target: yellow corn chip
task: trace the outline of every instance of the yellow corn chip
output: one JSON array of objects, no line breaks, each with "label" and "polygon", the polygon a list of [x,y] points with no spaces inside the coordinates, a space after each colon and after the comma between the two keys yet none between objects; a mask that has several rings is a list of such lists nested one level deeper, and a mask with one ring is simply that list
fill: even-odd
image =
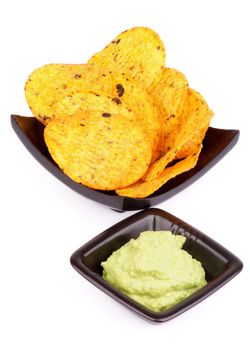
[{"label": "yellow corn chip", "polygon": [[144,175],[143,180],[146,181],[152,180],[158,177],[162,173],[165,168],[175,157],[178,152],[185,143],[189,140],[190,136],[196,132],[201,127],[203,127],[209,123],[213,115],[213,113],[209,108],[205,100],[199,93],[194,90],[189,88],[188,91],[180,118],[180,121],[170,136],[171,138],[171,142],[168,150],[165,155],[158,160],[150,166],[146,174]]},{"label": "yellow corn chip", "polygon": [[103,190],[113,190],[121,187],[125,187],[141,178],[149,166],[151,158],[151,145],[149,141],[146,137],[144,129],[137,124],[134,120],[130,118],[128,113],[122,114],[111,114],[108,110],[101,111],[86,111],[70,118],[60,119],[56,119],[52,121],[46,126],[44,135],[46,144],[51,155],[55,161],[59,166],[70,178],[91,188]]},{"label": "yellow corn chip", "polygon": [[158,178],[153,180],[144,182],[145,181],[140,180],[136,183],[122,189],[116,190],[116,193],[121,196],[125,196],[135,198],[144,198],[152,194],[171,179],[182,173],[187,171],[191,169],[196,165],[202,146],[201,144],[197,149],[195,153],[180,161],[174,165],[169,167],[164,170]]},{"label": "yellow corn chip", "polygon": [[187,80],[184,75],[180,72],[174,69],[170,68],[164,68],[162,73],[155,81],[148,91],[155,101],[162,123],[164,138],[164,143],[161,152],[163,156],[166,153],[172,145],[173,141],[171,136],[180,122],[180,117],[181,113],[187,93],[188,89],[188,84]]},{"label": "yellow corn chip", "polygon": [[147,89],[161,72],[165,64],[165,52],[164,45],[157,33],[150,29],[145,27],[136,27],[125,31],[120,34],[107,46],[103,50],[91,57],[88,63],[94,65],[96,64],[105,67],[106,69],[114,74],[123,75],[130,80]]},{"label": "yellow corn chip", "polygon": [[161,119],[159,117],[157,108],[154,101],[150,95],[148,94],[146,90],[141,88],[135,84],[127,80],[123,77],[119,76],[114,76],[112,73],[113,83],[113,90],[111,93],[113,99],[118,105],[125,103],[128,108],[133,112],[137,119],[138,123],[144,127],[148,134],[147,136],[151,142],[152,148],[152,157],[151,164],[159,157],[163,142],[163,132]]},{"label": "yellow corn chip", "polygon": [[110,97],[104,96],[90,91],[88,92],[80,92],[68,95],[60,99],[54,104],[53,108],[56,119],[69,118],[76,114],[76,113],[83,112],[91,110],[92,111],[96,110],[97,111],[103,111],[108,110],[110,114],[129,113],[130,110],[125,103],[121,103],[117,104],[116,100],[115,100]]},{"label": "yellow corn chip", "polygon": [[45,125],[55,118],[55,105],[61,98],[70,98],[73,94],[86,91],[90,91],[106,93],[110,92],[112,84],[110,74],[105,74],[100,68],[82,64],[77,64],[73,65],[67,64],[49,64],[36,69],[29,77],[25,86],[25,94],[27,102],[34,116]]},{"label": "yellow corn chip", "polygon": [[206,133],[209,126],[209,124],[207,124],[207,125],[199,130],[196,134],[192,135],[188,141],[183,145],[177,153],[175,157],[175,159],[181,159],[185,158],[189,155],[192,154],[197,147],[197,145],[201,144],[203,139],[204,139]]}]

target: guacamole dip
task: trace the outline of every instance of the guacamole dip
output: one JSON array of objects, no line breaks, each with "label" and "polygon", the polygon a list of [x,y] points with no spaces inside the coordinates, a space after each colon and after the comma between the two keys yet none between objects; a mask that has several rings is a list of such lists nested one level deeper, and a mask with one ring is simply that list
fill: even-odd
[{"label": "guacamole dip", "polygon": [[158,312],[165,310],[176,304],[196,291],[206,285],[205,272],[200,262],[195,259],[182,248],[186,238],[180,235],[175,235],[168,231],[146,231],[141,233],[137,239],[132,239],[118,250],[114,252],[106,261],[101,264],[103,268],[103,278],[108,282],[136,301],[142,304],[149,309]]}]

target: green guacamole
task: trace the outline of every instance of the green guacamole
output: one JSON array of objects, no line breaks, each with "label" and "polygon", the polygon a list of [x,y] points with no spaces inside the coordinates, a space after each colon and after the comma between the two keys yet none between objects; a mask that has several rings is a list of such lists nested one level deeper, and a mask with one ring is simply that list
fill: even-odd
[{"label": "green guacamole", "polygon": [[167,309],[176,304],[196,291],[206,285],[205,272],[200,262],[195,259],[182,248],[186,238],[180,235],[175,235],[168,231],[146,231],[141,233],[137,239],[132,239],[118,250],[114,252],[106,261],[101,263],[103,269],[103,278],[108,282],[139,303],[143,304],[147,308],[156,312],[160,312]]}]

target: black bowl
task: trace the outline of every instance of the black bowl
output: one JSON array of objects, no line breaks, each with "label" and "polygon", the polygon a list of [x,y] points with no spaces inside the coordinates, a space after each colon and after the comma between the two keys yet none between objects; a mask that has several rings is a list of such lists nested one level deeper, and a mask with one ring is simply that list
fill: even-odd
[{"label": "black bowl", "polygon": [[[111,227],[85,244],[71,256],[71,264],[78,272],[96,286],[141,316],[151,321],[156,322],[166,321],[178,315],[187,310],[207,297],[218,289],[240,272],[243,266],[242,262],[230,252],[219,244],[195,228],[170,214],[162,210],[153,208],[139,212]],[[200,261],[206,273],[207,285],[181,302],[165,311],[157,313],[150,310],[133,300],[105,281],[102,277],[102,271],[101,262],[106,260],[113,252],[118,249],[132,238],[137,238],[140,232],[146,230],[169,230],[176,234],[184,235],[187,239],[183,247],[187,251],[195,258]]]},{"label": "black bowl", "polygon": [[191,170],[177,176],[176,178],[172,179],[151,195],[143,199],[138,199],[115,195],[117,194],[113,191],[104,191],[94,190],[75,182],[65,175],[53,160],[49,153],[43,137],[44,125],[33,117],[25,117],[13,115],[11,117],[12,127],[21,141],[34,157],[52,174],[69,187],[80,194],[97,202],[101,203],[119,211],[132,210],[138,210],[145,209],[158,204],[166,200],[179,192],[191,184],[205,173],[221,159],[237,143],[239,136],[239,130],[229,130],[217,129],[210,127],[207,132],[203,144],[203,148],[196,166]]}]

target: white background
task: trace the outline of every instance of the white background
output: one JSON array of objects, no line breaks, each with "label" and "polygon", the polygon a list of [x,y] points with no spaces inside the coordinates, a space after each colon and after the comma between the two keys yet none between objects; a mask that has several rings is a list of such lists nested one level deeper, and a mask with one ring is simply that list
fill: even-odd
[{"label": "white background", "polygon": [[[54,349],[176,349],[249,349],[249,328],[250,294],[249,281],[250,277],[249,186],[249,90],[250,72],[249,37],[250,27],[248,1],[145,1],[26,1],[1,1],[0,10],[0,151],[1,156],[0,273],[0,348],[4,350],[23,349],[27,350]],[[132,26],[149,26],[160,34],[166,45],[167,65],[179,69],[185,73],[191,85],[203,94],[216,114],[211,125],[221,128],[241,129],[241,136],[238,145],[209,172],[190,187],[158,206],[190,223],[215,239],[243,260],[244,268],[240,274],[221,289],[197,306],[169,322],[158,325],[153,325],[143,320],[103,293],[84,279],[71,267],[69,260],[71,253],[94,236],[110,226],[132,214],[128,212],[120,214],[81,196],[69,189],[46,171],[28,152],[11,129],[9,115],[13,113],[24,115],[31,115],[25,101],[23,87],[29,73],[37,67],[47,63],[83,63],[95,52],[101,49],[120,32]]]}]

